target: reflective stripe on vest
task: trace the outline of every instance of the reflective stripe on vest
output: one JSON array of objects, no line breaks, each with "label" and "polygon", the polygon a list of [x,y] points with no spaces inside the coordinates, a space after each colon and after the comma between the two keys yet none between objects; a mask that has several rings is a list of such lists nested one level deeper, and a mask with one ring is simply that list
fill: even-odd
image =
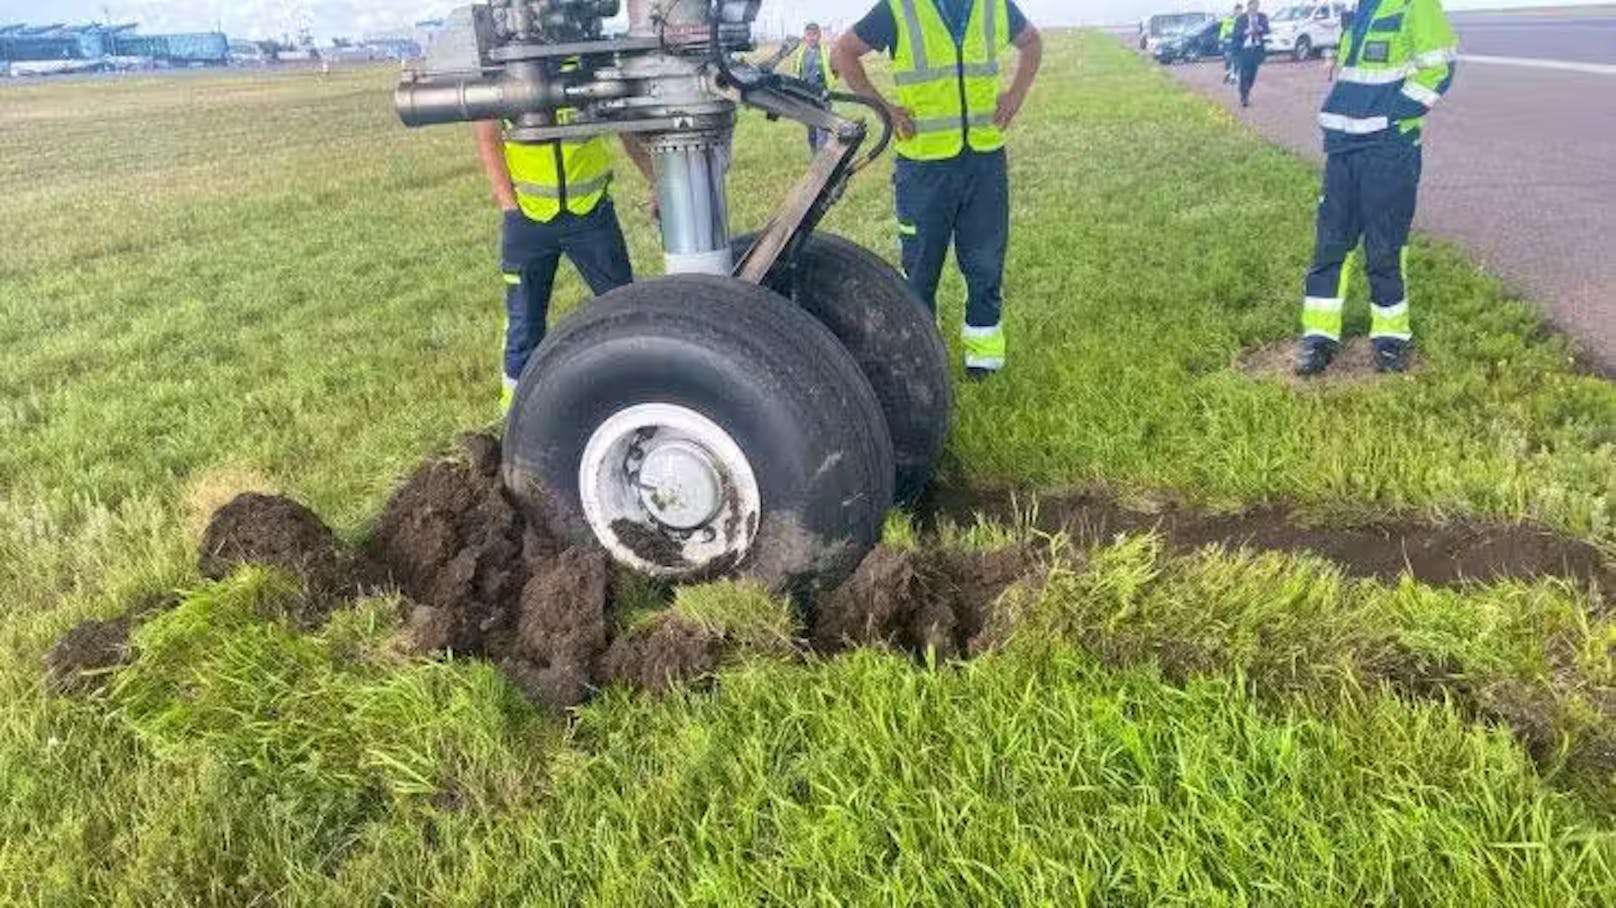
[{"label": "reflective stripe on vest", "polygon": [[933,0],[888,0],[899,31],[893,63],[899,103],[910,110],[916,124],[916,135],[895,145],[899,155],[910,160],[931,161],[953,158],[968,148],[987,153],[1004,147],[1004,135],[991,121],[998,102],[1001,52],[1010,44],[1007,0],[974,0],[963,40],[958,41]]},{"label": "reflective stripe on vest", "polygon": [[[505,146],[506,160],[519,205],[528,218],[541,222],[551,221],[564,210],[578,216],[587,215],[595,209],[604,197],[612,179],[612,156],[606,136],[597,136],[579,141],[566,141],[531,144],[507,142]],[[558,123],[570,122],[572,111],[564,110],[558,113]]]},{"label": "reflective stripe on vest", "polygon": [[1354,135],[1365,135],[1383,131],[1389,128],[1390,123],[1388,118],[1384,116],[1357,118],[1331,113],[1320,113],[1318,119],[1322,128]]}]

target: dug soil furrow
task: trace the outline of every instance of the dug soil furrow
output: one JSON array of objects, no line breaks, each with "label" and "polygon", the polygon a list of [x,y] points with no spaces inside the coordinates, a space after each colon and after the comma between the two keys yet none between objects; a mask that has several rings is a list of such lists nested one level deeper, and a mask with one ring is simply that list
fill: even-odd
[{"label": "dug soil furrow", "polygon": [[1598,547],[1536,525],[1457,521],[1445,523],[1408,519],[1347,527],[1313,525],[1304,521],[1293,508],[1274,504],[1233,513],[1218,513],[1174,504],[1152,512],[1132,510],[1107,495],[1084,492],[1045,492],[1004,488],[939,486],[932,489],[918,511],[922,527],[930,529],[945,520],[968,527],[982,518],[1012,526],[1030,522],[1037,530],[1068,533],[1080,547],[1111,540],[1120,534],[1158,532],[1173,548],[1192,550],[1208,546],[1312,554],[1331,560],[1348,576],[1394,582],[1404,574],[1433,587],[1558,577],[1586,585],[1596,603],[1610,604],[1616,593],[1616,568]]}]

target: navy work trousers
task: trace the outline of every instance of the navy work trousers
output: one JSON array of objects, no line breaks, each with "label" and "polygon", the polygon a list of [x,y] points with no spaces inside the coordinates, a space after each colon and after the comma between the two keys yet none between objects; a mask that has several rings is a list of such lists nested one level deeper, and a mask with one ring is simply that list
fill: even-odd
[{"label": "navy work trousers", "polygon": [[1373,304],[1381,308],[1404,304],[1407,294],[1402,258],[1403,249],[1407,245],[1416,208],[1423,156],[1420,146],[1406,140],[1372,145],[1328,155],[1316,224],[1316,249],[1305,287],[1308,298],[1339,299],[1344,292],[1343,268],[1361,240]]},{"label": "navy work trousers", "polygon": [[1251,91],[1257,79],[1260,68],[1267,53],[1262,49],[1245,48],[1239,52],[1239,92],[1242,103],[1248,103]]},{"label": "navy work trousers", "polygon": [[1006,153],[1002,149],[988,154],[967,150],[948,160],[927,162],[897,159],[894,180],[903,267],[911,286],[935,314],[937,289],[951,243],[968,288],[966,324],[974,328],[996,328],[1001,321],[1003,276],[1009,236],[1009,191]]},{"label": "navy work trousers", "polygon": [[519,378],[530,356],[545,336],[553,285],[562,255],[570,259],[596,296],[633,282],[632,266],[622,230],[611,200],[607,197],[587,215],[579,216],[565,211],[549,222],[537,222],[518,211],[506,212],[502,238],[501,267],[507,286],[507,325],[504,358],[505,377],[511,381]]}]

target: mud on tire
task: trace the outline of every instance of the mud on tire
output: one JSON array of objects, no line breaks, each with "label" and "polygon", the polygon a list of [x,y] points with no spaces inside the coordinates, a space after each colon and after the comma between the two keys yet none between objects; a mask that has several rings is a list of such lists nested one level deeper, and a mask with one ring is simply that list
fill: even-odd
[{"label": "mud on tire", "polygon": [[728,278],[689,275],[642,282],[608,293],[562,323],[541,345],[522,378],[507,425],[502,470],[505,483],[530,518],[544,522],[558,537],[580,543],[599,541],[620,561],[674,580],[740,572],[777,589],[806,594],[847,577],[876,542],[893,497],[894,457],[880,403],[850,354],[812,316],[767,289]]}]

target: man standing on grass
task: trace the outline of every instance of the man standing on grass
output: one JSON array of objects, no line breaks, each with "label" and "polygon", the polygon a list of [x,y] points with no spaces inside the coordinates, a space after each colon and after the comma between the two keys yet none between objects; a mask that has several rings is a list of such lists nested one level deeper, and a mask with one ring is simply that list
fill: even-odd
[{"label": "man standing on grass", "polygon": [[[895,194],[903,266],[911,286],[935,313],[936,293],[951,242],[969,290],[963,335],[967,376],[979,381],[1005,368],[1007,347],[1002,320],[1002,282],[1009,235],[1009,192],[1004,132],[1016,118],[1041,66],[1042,38],[1012,0],[882,0],[850,31],[839,39],[832,54],[836,70],[854,91],[874,99],[888,111],[897,132]],[[891,53],[898,102],[887,101],[872,85],[860,58],[878,49]],[[1001,64],[1013,44],[1019,57],[1013,83],[1001,94]]]},{"label": "man standing on grass", "polygon": [[[832,82],[828,56],[822,44],[822,33],[819,24],[810,22],[805,27],[802,43],[794,54],[786,71],[819,89],[827,89]],[[808,131],[808,143],[811,153],[817,153],[829,139],[829,131],[809,126]]]},{"label": "man standing on grass", "polygon": [[1233,37],[1236,46],[1239,72],[1238,81],[1241,104],[1244,108],[1250,106],[1250,93],[1255,83],[1259,69],[1266,57],[1266,40],[1271,31],[1267,15],[1261,13],[1258,0],[1250,0],[1245,13],[1236,19]]},{"label": "man standing on grass", "polygon": [[[611,146],[602,134],[585,139],[528,144],[507,141],[501,123],[483,122],[475,125],[480,158],[504,217],[501,248],[501,269],[506,287],[506,317],[502,404],[508,410],[523,369],[546,333],[552,291],[561,256],[569,258],[596,296],[633,282],[633,272],[624,236],[608,189],[613,176]],[[651,160],[641,144],[625,135],[622,145],[648,180],[655,185]],[[563,110],[558,119],[567,120],[570,112]]]},{"label": "man standing on grass", "polygon": [[1378,372],[1404,372],[1413,338],[1405,279],[1407,244],[1415,212],[1422,167],[1421,134],[1425,117],[1452,85],[1458,42],[1439,0],[1362,0],[1342,43],[1334,85],[1319,116],[1327,156],[1323,192],[1317,215],[1315,255],[1306,280],[1302,342],[1295,371],[1304,376],[1325,372],[1339,350],[1344,302],[1352,260],[1361,241],[1371,292],[1374,359]]}]

